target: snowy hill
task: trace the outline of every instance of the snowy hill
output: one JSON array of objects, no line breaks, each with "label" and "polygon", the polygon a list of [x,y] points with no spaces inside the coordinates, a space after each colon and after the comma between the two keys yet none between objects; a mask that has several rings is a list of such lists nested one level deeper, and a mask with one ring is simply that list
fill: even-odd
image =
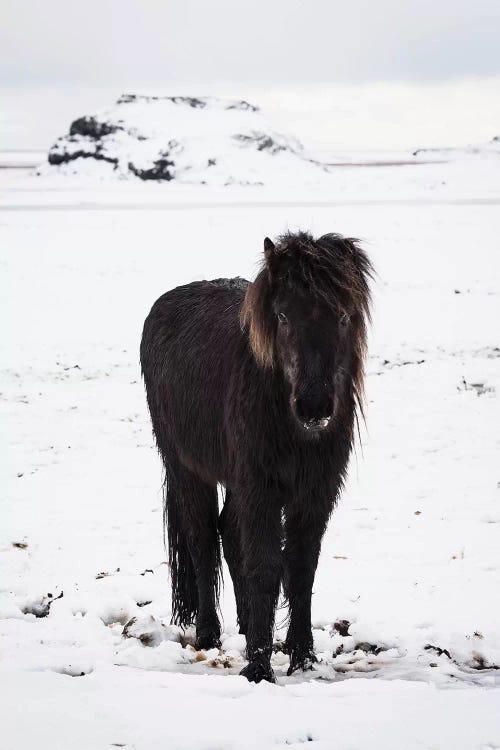
[{"label": "snowy hill", "polygon": [[95,115],[81,117],[72,123],[68,134],[58,139],[47,155],[49,163],[71,174],[133,176],[143,180],[178,181],[190,183],[222,185],[235,184],[266,184],[280,178],[316,179],[326,167],[307,156],[301,144],[294,138],[274,131],[256,106],[244,101],[231,101],[214,98],[140,96],[131,94],[121,96],[114,106]]}]

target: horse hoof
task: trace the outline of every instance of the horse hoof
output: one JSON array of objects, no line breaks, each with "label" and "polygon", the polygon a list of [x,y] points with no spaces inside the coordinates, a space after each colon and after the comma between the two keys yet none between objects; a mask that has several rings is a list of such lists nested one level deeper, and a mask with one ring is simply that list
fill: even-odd
[{"label": "horse hoof", "polygon": [[240,675],[245,677],[250,682],[258,683],[262,681],[266,681],[272,683],[276,683],[276,679],[273,671],[270,665],[264,665],[259,662],[249,662],[249,664],[241,670]]},{"label": "horse hoof", "polygon": [[299,650],[297,651],[292,651],[290,658],[290,665],[287,671],[287,676],[291,676],[294,672],[299,670],[304,671],[309,671],[314,669],[314,666],[318,661],[314,653],[309,650],[305,651]]},{"label": "horse hoof", "polygon": [[218,634],[203,631],[196,635],[195,646],[195,650],[208,650],[214,648],[220,648],[221,644]]}]

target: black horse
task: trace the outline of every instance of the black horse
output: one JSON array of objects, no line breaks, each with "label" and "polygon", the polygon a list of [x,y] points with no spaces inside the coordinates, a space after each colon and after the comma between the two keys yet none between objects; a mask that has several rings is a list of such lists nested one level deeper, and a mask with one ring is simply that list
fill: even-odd
[{"label": "black horse", "polygon": [[[291,659],[288,673],[309,667],[315,661],[311,630],[311,597],[322,537],[344,481],[353,440],[357,409],[362,409],[363,365],[369,316],[371,263],[355,241],[331,233],[315,239],[303,232],[281,236],[276,244],[265,238],[263,267],[253,283],[238,278],[195,282],[171,290],[157,300],[145,322],[141,346],[141,362],[155,438],[165,467],[165,511],[172,582],[173,621],[183,626],[196,622],[197,649],[218,646],[221,628],[217,614],[220,567],[219,533],[234,586],[240,632],[246,634],[248,665],[241,671],[250,681],[275,680],[270,662],[275,611],[281,583],[291,611],[286,646]],[[225,487],[225,503],[219,517],[217,485]]]}]

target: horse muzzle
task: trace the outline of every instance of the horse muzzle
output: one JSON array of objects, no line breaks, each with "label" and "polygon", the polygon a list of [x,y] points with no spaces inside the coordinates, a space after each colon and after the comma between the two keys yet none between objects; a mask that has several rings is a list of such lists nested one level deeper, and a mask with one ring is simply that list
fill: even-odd
[{"label": "horse muzzle", "polygon": [[318,432],[327,429],[333,417],[334,405],[333,397],[326,393],[319,393],[320,394],[297,395],[292,402],[292,407],[297,419],[305,430],[312,432]]},{"label": "horse muzzle", "polygon": [[329,425],[331,421],[332,417],[331,416],[318,419],[312,419],[305,422],[302,422],[302,426],[308,431],[313,432],[319,432],[325,430]]}]

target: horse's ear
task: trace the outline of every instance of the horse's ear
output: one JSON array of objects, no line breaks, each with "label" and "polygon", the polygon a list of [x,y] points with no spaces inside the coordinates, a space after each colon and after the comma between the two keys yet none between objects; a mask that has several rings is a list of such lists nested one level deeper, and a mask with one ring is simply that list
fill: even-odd
[{"label": "horse's ear", "polygon": [[269,264],[275,252],[275,245],[268,236],[264,240],[264,253],[266,261]]},{"label": "horse's ear", "polygon": [[264,240],[264,246],[265,266],[270,281],[272,281],[273,276],[276,269],[277,254],[275,245],[268,236]]}]

